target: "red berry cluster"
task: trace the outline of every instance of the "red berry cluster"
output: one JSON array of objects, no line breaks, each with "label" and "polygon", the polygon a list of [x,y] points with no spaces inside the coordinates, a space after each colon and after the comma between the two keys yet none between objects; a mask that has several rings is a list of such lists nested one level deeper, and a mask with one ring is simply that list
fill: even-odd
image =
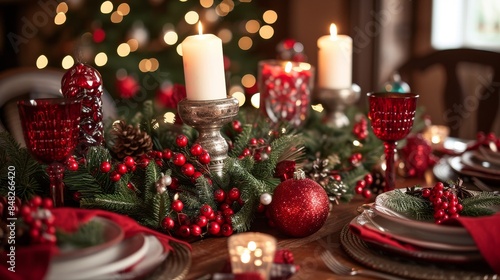
[{"label": "red berry cluster", "polygon": [[255,139],[257,138],[251,138],[247,146],[237,158],[242,159],[248,156],[252,156],[253,157],[255,161],[259,162],[268,159],[270,154],[272,150],[271,146],[268,144],[266,142],[263,138]]},{"label": "red berry cluster", "polygon": [[483,132],[478,132],[476,136],[477,140],[477,145],[483,145],[490,146],[488,145],[493,144],[496,146],[497,150],[500,149],[500,138],[496,137],[495,133],[491,132],[487,134],[486,134]]},{"label": "red berry cluster", "polygon": [[349,162],[354,166],[359,166],[361,163],[363,159],[363,155],[360,153],[353,153],[349,158]]},{"label": "red berry cluster", "polygon": [[432,204],[434,211],[434,219],[436,224],[440,224],[446,220],[450,218],[455,218],[459,217],[459,213],[462,211],[463,207],[460,203],[456,195],[450,188],[446,188],[442,182],[438,182],[431,188],[426,188],[422,190],[422,197],[427,198]]},{"label": "red berry cluster", "polygon": [[373,182],[373,176],[369,173],[365,175],[363,179],[359,180],[356,182],[355,191],[357,194],[361,194],[364,198],[368,199],[371,198],[372,194],[370,187]]},{"label": "red berry cluster", "polygon": [[363,116],[358,122],[354,124],[352,131],[352,132],[358,139],[359,140],[364,140],[366,139],[368,135],[367,121]]},{"label": "red berry cluster", "polygon": [[175,152],[168,148],[163,150],[162,155],[163,160],[170,161],[175,166],[179,167],[182,174],[190,178],[193,182],[199,177],[203,175],[208,170],[206,167],[211,161],[210,155],[208,153],[200,144],[197,143],[193,144],[188,150],[188,138],[184,135],[181,134],[176,137],[176,146],[182,151]]},{"label": "red berry cluster", "polygon": [[244,130],[243,129],[241,122],[239,120],[235,120],[233,121],[232,122],[232,127],[235,132],[240,133]]},{"label": "red berry cluster", "polygon": [[[21,200],[16,197],[14,204],[8,202],[8,200],[4,197],[0,197],[0,213],[2,213],[2,218],[5,219],[8,217],[18,217],[22,218],[23,225],[29,237],[29,243],[33,244],[50,243],[54,244],[56,240],[54,223],[55,219],[50,210],[53,206],[53,201],[49,198],[42,198],[39,196],[35,196],[25,204],[22,204]],[[14,211],[11,212],[11,206],[14,206]]]},{"label": "red berry cluster", "polygon": [[72,156],[68,158],[66,162],[66,168],[71,171],[77,171],[79,169],[79,165],[75,158]]},{"label": "red berry cluster", "polygon": [[[122,175],[124,175],[129,172],[134,172],[136,169],[136,165],[137,165],[133,157],[128,156],[123,159],[123,161],[116,164],[113,171],[110,173],[110,177],[111,181],[116,182],[120,180]],[[111,163],[107,161],[105,161],[101,163],[100,167],[100,171],[103,173],[107,173],[111,171],[112,167]]]},{"label": "red berry cluster", "polygon": [[218,210],[214,211],[210,205],[205,204],[200,207],[198,216],[191,220],[182,212],[184,205],[182,201],[178,199],[174,200],[171,205],[171,210],[176,213],[177,220],[171,217],[172,215],[166,216],[162,221],[162,228],[167,231],[172,232],[179,236],[185,238],[202,236],[206,233],[213,236],[230,236],[233,232],[232,223],[231,218],[234,212],[230,205],[235,201],[240,201],[240,194],[238,188],[232,188],[227,194],[221,189],[215,191],[214,195],[217,201],[223,201],[225,202],[220,204]]}]

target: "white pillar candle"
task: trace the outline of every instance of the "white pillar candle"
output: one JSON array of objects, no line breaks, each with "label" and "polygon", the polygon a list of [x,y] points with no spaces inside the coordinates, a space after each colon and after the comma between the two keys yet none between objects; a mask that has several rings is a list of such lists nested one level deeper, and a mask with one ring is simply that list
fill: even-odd
[{"label": "white pillar candle", "polygon": [[330,27],[330,35],[325,35],[318,39],[317,44],[319,49],[318,54],[318,88],[339,89],[351,88],[352,84],[352,38],[346,35],[337,35],[337,29],[334,23]]},{"label": "white pillar candle", "polygon": [[227,97],[226,88],[222,43],[221,39],[212,34],[202,34],[201,25],[199,23],[199,35],[188,36],[182,43],[182,50],[185,82],[187,99],[192,100],[210,100],[223,99]]}]

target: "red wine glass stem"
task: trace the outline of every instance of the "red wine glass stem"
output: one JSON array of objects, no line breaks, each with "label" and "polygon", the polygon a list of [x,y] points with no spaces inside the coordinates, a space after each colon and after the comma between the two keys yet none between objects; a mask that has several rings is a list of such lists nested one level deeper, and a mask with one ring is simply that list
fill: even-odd
[{"label": "red wine glass stem", "polygon": [[384,142],[385,151],[386,163],[385,178],[386,182],[385,183],[384,192],[390,191],[395,189],[395,169],[394,162],[396,143],[395,141],[388,141]]},{"label": "red wine glass stem", "polygon": [[46,170],[49,176],[50,182],[50,195],[53,201],[55,207],[60,207],[64,205],[64,188],[63,178],[65,169],[63,164],[59,163],[53,163],[48,166]]}]

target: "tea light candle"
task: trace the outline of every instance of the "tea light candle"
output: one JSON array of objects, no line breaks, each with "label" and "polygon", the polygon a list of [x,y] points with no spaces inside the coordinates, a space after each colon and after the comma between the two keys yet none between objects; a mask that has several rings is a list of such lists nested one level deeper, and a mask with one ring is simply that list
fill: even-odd
[{"label": "tea light candle", "polygon": [[233,235],[228,239],[228,246],[232,268],[232,272],[235,274],[240,273],[255,272],[260,274],[263,279],[269,279],[269,273],[273,262],[276,249],[276,239],[269,235],[261,233],[251,232],[242,233]]},{"label": "tea light candle", "polygon": [[330,35],[325,35],[318,39],[317,44],[319,49],[318,52],[318,88],[337,89],[344,89],[352,87],[352,38],[346,35],[338,35],[336,25],[331,23],[330,30]]},{"label": "tea light candle", "polygon": [[221,39],[212,34],[202,34],[202,26],[199,22],[199,35],[188,36],[182,43],[182,50],[185,82],[187,99],[192,100],[210,100],[223,99],[227,97],[226,88],[224,66],[222,43]]},{"label": "tea light candle", "polygon": [[430,143],[433,148],[438,148],[442,147],[445,141],[449,134],[449,129],[447,126],[441,125],[431,125],[425,129],[422,135],[424,139],[425,139]]}]

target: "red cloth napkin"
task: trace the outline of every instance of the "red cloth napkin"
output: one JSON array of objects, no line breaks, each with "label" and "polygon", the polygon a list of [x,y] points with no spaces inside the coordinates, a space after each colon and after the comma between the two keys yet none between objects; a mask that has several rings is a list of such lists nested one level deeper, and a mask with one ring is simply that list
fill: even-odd
[{"label": "red cloth napkin", "polygon": [[[163,246],[165,250],[173,250],[169,244],[170,241],[180,242],[185,244],[190,247],[187,243],[173,239],[172,237],[142,226],[138,224],[135,220],[126,216],[102,210],[93,210],[74,208],[56,208],[51,210],[55,218],[55,227],[70,232],[74,231],[82,224],[87,222],[97,216],[111,220],[119,225],[123,230],[125,239],[140,233],[156,236]],[[15,272],[9,271],[10,264],[8,262],[11,258],[8,251],[0,256],[1,265],[0,266],[0,279],[22,280],[27,279],[33,280],[42,279],[47,272],[51,257],[58,253],[58,249],[55,245],[42,244],[26,247],[18,247],[14,246],[15,258]]]},{"label": "red cloth napkin", "polygon": [[496,273],[500,273],[500,213],[494,214],[496,215],[477,217],[460,217],[449,222],[460,223],[469,232],[476,244],[481,254],[489,265]]},{"label": "red cloth napkin", "polygon": [[351,224],[349,225],[351,232],[357,235],[362,239],[368,241],[375,242],[381,244],[387,244],[393,247],[400,249],[411,251],[415,251],[419,250],[417,246],[412,245],[395,239],[389,234],[385,233],[381,233],[363,225],[357,225]]}]

